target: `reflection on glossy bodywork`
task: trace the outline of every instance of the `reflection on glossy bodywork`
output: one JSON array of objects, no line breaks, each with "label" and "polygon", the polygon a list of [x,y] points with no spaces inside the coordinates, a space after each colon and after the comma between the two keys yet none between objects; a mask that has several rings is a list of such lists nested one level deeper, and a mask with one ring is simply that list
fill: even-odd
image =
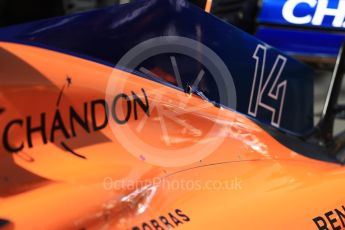
[{"label": "reflection on glossy bodywork", "polygon": [[[128,139],[128,143],[138,144],[138,140],[161,149],[177,149],[192,145],[197,148],[203,148],[199,135],[214,129],[211,136],[204,140],[207,145],[217,144],[216,148],[206,157],[190,165],[172,168],[150,165],[142,159],[134,157],[115,136],[110,125],[94,133],[87,133],[80,123],[75,123],[77,136],[66,139],[60,128],[56,128],[56,138],[65,142],[77,153],[83,155],[86,159],[75,156],[51,142],[44,144],[39,131],[32,135],[33,147],[24,146],[25,152],[7,153],[1,144],[1,162],[10,162],[7,173],[3,167],[0,187],[11,189],[1,191],[0,217],[10,221],[18,229],[35,229],[39,228],[56,229],[130,229],[136,227],[141,229],[147,225],[153,228],[157,223],[165,229],[172,226],[185,229],[234,227],[271,229],[279,226],[292,228],[315,229],[313,218],[342,205],[341,198],[334,194],[325,199],[325,194],[337,190],[341,195],[344,191],[341,185],[345,174],[342,166],[305,158],[281,145],[253,122],[241,114],[214,106],[196,95],[190,95],[172,88],[162,88],[158,83],[115,69],[118,79],[128,79],[122,92],[130,96],[130,91],[139,92],[145,87],[150,105],[156,100],[171,114],[183,114],[184,125],[173,119],[165,119],[169,135],[180,137],[178,141],[170,141],[170,147],[162,137],[160,126],[161,115],[154,109],[149,117],[139,110],[138,117],[146,117],[146,123],[139,132],[134,132],[140,123],[134,116],[124,125],[116,124],[120,131],[130,128],[136,136]],[[56,52],[17,44],[1,43],[2,48],[24,62],[41,77],[31,84],[12,81],[2,82],[0,104],[6,109],[1,115],[0,131],[3,136],[4,125],[14,118],[35,117],[32,124],[39,126],[39,115],[44,111],[52,115],[56,110],[56,100],[68,74],[72,79],[72,86],[65,90],[59,109],[67,131],[71,132],[68,120],[71,105],[81,115],[84,103],[105,97],[104,90],[114,70],[106,66]],[[20,143],[25,135],[19,126],[9,131],[9,142],[14,145]],[[178,106],[179,98],[186,98],[198,110],[186,110]],[[98,105],[96,110],[101,114],[96,117],[96,125],[101,125],[104,120],[102,106]],[[14,76],[23,76],[31,72],[21,73],[22,68],[12,68]],[[145,157],[153,154],[143,148],[140,153]],[[194,127],[202,133],[187,130],[186,125]],[[275,219],[263,220],[263,216],[274,215]],[[251,221],[246,221],[249,208],[252,214]],[[47,116],[47,124],[52,124],[53,116]],[[124,99],[120,105],[127,109],[127,103]],[[118,89],[114,87],[114,95],[119,95]],[[92,124],[90,113],[86,120]],[[160,94],[161,98],[157,99],[156,94]],[[51,126],[45,132],[50,133]],[[337,224],[342,222],[337,217]]]}]

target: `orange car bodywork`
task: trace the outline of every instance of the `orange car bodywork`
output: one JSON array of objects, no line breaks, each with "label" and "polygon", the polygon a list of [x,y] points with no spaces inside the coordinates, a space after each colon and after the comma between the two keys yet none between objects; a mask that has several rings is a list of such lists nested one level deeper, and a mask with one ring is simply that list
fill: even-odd
[{"label": "orange car bodywork", "polygon": [[[309,159],[283,146],[255,123],[241,114],[228,110],[218,108],[201,99],[120,70],[64,54],[35,47],[2,42],[0,46],[0,60],[2,68],[0,75],[0,105],[4,110],[1,115],[0,134],[3,139],[5,126],[13,119],[24,121],[11,127],[6,134],[12,146],[24,145],[18,153],[8,153],[2,143],[0,147],[0,218],[9,222],[2,229],[217,229],[318,229],[316,222],[320,225],[327,224],[328,228],[344,226],[345,185],[344,187],[345,169],[341,165]],[[160,127],[161,114],[153,107],[149,116],[142,111],[137,111],[137,116],[146,118],[140,132],[132,132],[125,146],[114,134],[111,121],[103,130],[86,132],[81,127],[76,128],[78,135],[72,135],[71,126],[65,125],[70,138],[65,142],[83,157],[73,155],[50,140],[54,115],[58,108],[62,118],[67,125],[69,107],[73,106],[78,111],[83,111],[83,105],[95,100],[106,98],[105,92],[111,78],[116,79],[112,93],[116,95],[123,93],[129,95],[133,92],[142,96],[142,88],[146,92],[149,103],[160,103],[165,112],[183,119],[186,125],[194,127],[201,135],[194,135],[185,131],[185,126],[178,124],[172,119],[164,119],[169,135],[179,139],[167,147]],[[194,146],[193,154],[217,142],[217,147],[206,157],[186,166],[175,166],[175,158],[168,158],[166,167],[153,165],[129,153],[126,145],[140,146],[150,145],[158,149],[173,149]],[[39,125],[41,113],[45,113],[47,144],[42,143],[42,135],[38,132],[31,135],[32,147],[28,148],[27,118],[31,117],[32,124]],[[129,133],[128,129],[133,130],[141,123],[140,119],[135,120],[133,111],[127,123],[116,127],[116,132]],[[187,106],[179,106],[179,98],[189,97]],[[56,102],[64,84],[65,88],[59,108]],[[59,129],[55,134],[55,141],[65,138]],[[65,86],[67,75],[72,79],[70,87]],[[206,142],[197,144],[211,132]],[[143,156],[147,150],[142,148]],[[90,112],[87,119],[91,122]],[[117,106],[126,107],[123,103]]]}]

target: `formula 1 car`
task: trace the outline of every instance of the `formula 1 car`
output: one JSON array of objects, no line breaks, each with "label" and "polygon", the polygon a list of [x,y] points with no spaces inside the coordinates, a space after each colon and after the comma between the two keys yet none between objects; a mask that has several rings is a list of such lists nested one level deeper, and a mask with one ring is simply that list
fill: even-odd
[{"label": "formula 1 car", "polygon": [[345,134],[333,135],[334,119],[343,117],[345,109],[338,101],[345,64],[345,51],[340,50],[321,121],[314,126],[313,101],[314,72],[311,68],[235,27],[183,0],[142,0],[129,4],[4,28],[0,32],[0,229],[130,229],[134,230],[193,229],[345,229],[345,188],[342,184],[345,177]]}]

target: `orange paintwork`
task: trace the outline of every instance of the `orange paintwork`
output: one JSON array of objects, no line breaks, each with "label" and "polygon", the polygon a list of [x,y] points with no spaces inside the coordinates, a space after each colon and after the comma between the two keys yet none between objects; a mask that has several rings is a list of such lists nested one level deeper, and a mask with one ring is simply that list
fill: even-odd
[{"label": "orange paintwork", "polygon": [[213,0],[207,0],[206,2],[205,11],[209,13],[210,13],[212,6],[212,4]]},{"label": "orange paintwork", "polygon": [[[9,43],[0,43],[0,61],[2,70],[0,74],[0,107],[5,108],[0,121],[0,133],[4,130],[6,124],[13,119],[24,119],[28,116],[32,116],[32,124],[38,124],[41,112],[46,112],[46,123],[50,125],[57,107],[56,100],[68,74],[72,79],[72,85],[65,89],[60,109],[63,120],[68,120],[68,107],[72,106],[81,112],[84,102],[106,98],[105,92],[110,79],[115,82],[112,94],[139,92],[144,88],[151,104],[159,104],[169,114],[182,119],[185,125],[178,124],[172,119],[165,119],[166,128],[172,138],[169,146],[165,143],[160,125],[161,113],[153,107],[140,132],[132,132],[142,122],[131,117],[127,124],[121,126],[110,122],[105,129],[89,134],[80,129],[78,136],[65,141],[78,153],[82,154],[86,159],[74,156],[53,143],[43,144],[40,135],[33,135],[34,148],[28,148],[23,127],[17,126],[10,131],[11,144],[16,145],[24,141],[24,149],[16,154],[7,153],[2,144],[0,148],[0,218],[10,221],[16,229],[131,229],[136,226],[140,229],[161,229],[154,226],[155,220],[166,229],[160,221],[160,216],[170,219],[169,213],[180,219],[177,229],[318,229],[312,219],[334,209],[340,209],[345,204],[344,193],[345,168],[339,165],[306,158],[283,146],[253,122],[241,114],[215,107],[200,99],[125,72],[82,59],[44,49]],[[155,149],[184,149],[193,146],[192,152],[184,151],[177,157],[166,156],[166,167],[152,165],[128,152],[130,146],[137,146],[145,154],[145,146],[151,146]],[[176,165],[179,158],[202,151],[213,144],[217,147],[207,157],[189,165],[170,167]],[[148,182],[140,186],[109,186],[109,181]],[[181,107],[179,98],[188,98],[187,105]],[[123,134],[129,141],[125,143],[114,132]],[[185,130],[186,125],[194,127],[197,134]],[[60,132],[55,139],[64,139]],[[149,186],[149,181],[160,182]],[[144,117],[144,113],[139,110],[139,116]],[[176,209],[181,210],[180,215],[176,214]],[[341,226],[339,218],[335,224]]]}]

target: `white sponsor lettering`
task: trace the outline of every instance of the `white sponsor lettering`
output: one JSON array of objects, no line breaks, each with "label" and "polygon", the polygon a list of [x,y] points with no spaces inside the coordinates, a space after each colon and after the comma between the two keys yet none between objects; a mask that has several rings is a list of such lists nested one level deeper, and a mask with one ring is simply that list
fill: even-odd
[{"label": "white sponsor lettering", "polygon": [[[331,8],[329,4],[330,0],[287,0],[283,7],[282,14],[285,20],[291,23],[300,25],[307,24],[311,23],[313,25],[318,26],[322,25],[326,17],[332,17],[333,19],[332,26],[337,28],[344,27],[345,29],[345,0],[338,0],[337,8]],[[307,13],[304,15],[296,15],[295,9],[303,4],[305,4],[313,10],[311,13]]]}]

